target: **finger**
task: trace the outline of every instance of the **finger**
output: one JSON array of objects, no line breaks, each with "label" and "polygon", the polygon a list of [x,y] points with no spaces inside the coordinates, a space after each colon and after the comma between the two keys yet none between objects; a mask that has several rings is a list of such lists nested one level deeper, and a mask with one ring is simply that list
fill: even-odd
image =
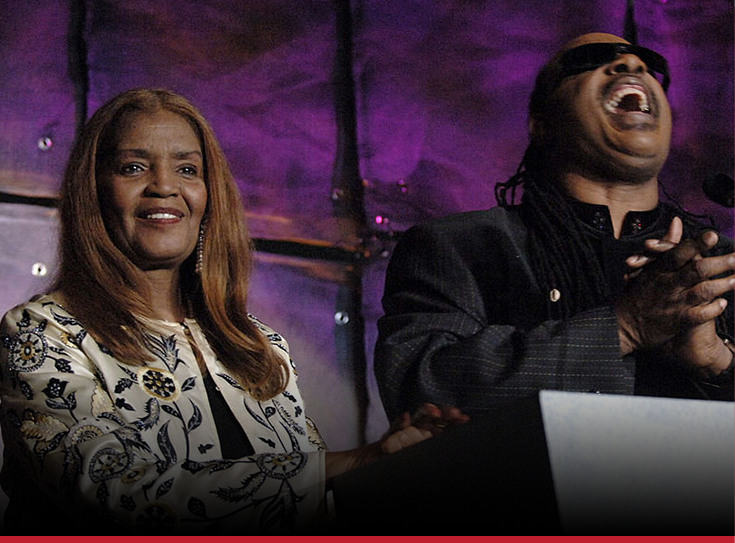
[{"label": "finger", "polygon": [[419,427],[427,427],[433,424],[433,421],[441,417],[441,409],[436,405],[429,403],[425,403],[415,410],[413,414],[410,418],[410,424]]},{"label": "finger", "polygon": [[681,276],[679,283],[687,287],[692,287],[700,284],[704,286],[704,294],[709,296],[705,299],[708,301],[727,292],[730,277],[721,278],[723,282],[710,279],[722,274],[731,273],[735,270],[735,255],[730,254],[720,256],[696,258],[686,266],[681,269],[679,273]]},{"label": "finger", "polygon": [[673,271],[681,268],[691,261],[696,259],[703,253],[713,247],[717,241],[717,235],[713,232],[709,231],[698,238],[685,240],[660,256],[661,269]]},{"label": "finger", "polygon": [[390,434],[406,428],[411,425],[411,416],[409,412],[404,412],[396,419],[392,422],[387,433]]},{"label": "finger", "polygon": [[442,417],[446,420],[451,422],[455,424],[462,423],[469,421],[470,417],[464,413],[458,408],[454,406],[446,406],[442,408]]},{"label": "finger", "polygon": [[392,435],[387,438],[381,443],[381,448],[383,452],[390,454],[394,453],[402,449],[403,447],[399,439],[396,435]]},{"label": "finger", "polygon": [[714,247],[717,243],[719,239],[719,235],[714,231],[710,230],[705,232],[699,237],[708,249]]},{"label": "finger", "polygon": [[647,251],[655,253],[662,253],[671,249],[675,247],[678,243],[671,242],[665,239],[649,239],[644,242],[644,246]]},{"label": "finger", "polygon": [[681,240],[683,233],[683,223],[679,217],[674,217],[666,234],[660,239],[649,239],[644,242],[645,253],[629,256],[625,263],[632,268],[639,268],[646,265],[652,260],[651,256],[647,255],[645,251],[656,254],[659,254],[669,250],[676,246]]},{"label": "finger", "polygon": [[727,306],[727,301],[721,297],[709,303],[700,305],[689,309],[686,313],[686,319],[689,324],[694,326],[706,323],[715,319],[724,311]]},{"label": "finger", "polygon": [[470,418],[469,416],[465,414],[458,408],[454,406],[439,406],[440,411],[437,417],[434,418],[431,422],[434,428],[442,429],[467,422]]},{"label": "finger", "polygon": [[642,253],[633,255],[627,258],[625,262],[628,267],[636,270],[642,268],[654,260],[659,255],[675,247],[675,244],[655,239],[649,239],[644,242],[644,250]]},{"label": "finger", "polygon": [[678,216],[673,218],[668,230],[662,241],[669,242],[674,244],[678,244],[681,240],[683,233],[683,222]]},{"label": "finger", "polygon": [[724,295],[735,287],[735,278],[731,277],[726,277],[707,281],[699,283],[688,290],[685,298],[686,302],[694,306],[704,303],[708,303],[716,298]]},{"label": "finger", "polygon": [[427,430],[422,430],[412,426],[391,435],[382,442],[381,447],[382,450],[387,453],[393,453],[432,437],[432,433]]},{"label": "finger", "polygon": [[416,427],[429,430],[434,433],[440,433],[448,427],[464,423],[471,419],[469,416],[464,414],[460,409],[454,406],[438,405],[427,403],[419,407],[415,412],[411,420],[411,424]]},{"label": "finger", "polygon": [[422,404],[414,413],[413,416],[414,419],[419,418],[433,418],[441,416],[441,408],[435,404],[426,402]]},{"label": "finger", "polygon": [[732,273],[735,269],[735,254],[726,254],[728,255],[723,255],[708,257],[704,257],[695,261],[694,265],[701,276],[707,278],[714,277],[721,274]]},{"label": "finger", "polygon": [[644,242],[644,251],[638,254],[632,255],[626,259],[626,264],[632,268],[640,268],[651,262],[656,255],[663,253],[675,247],[675,243],[663,240],[655,239],[649,239]]},{"label": "finger", "polygon": [[639,255],[633,255],[627,258],[625,262],[628,267],[636,269],[644,266],[650,262],[651,258],[647,256],[641,254]]}]

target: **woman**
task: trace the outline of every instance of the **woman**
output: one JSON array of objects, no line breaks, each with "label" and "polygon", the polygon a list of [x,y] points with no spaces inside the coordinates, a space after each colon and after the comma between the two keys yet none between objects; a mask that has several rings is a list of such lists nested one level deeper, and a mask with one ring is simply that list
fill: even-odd
[{"label": "woman", "polygon": [[94,114],[78,140],[65,173],[61,198],[60,270],[52,291],[8,312],[2,324],[2,429],[6,452],[2,484],[10,499],[6,520],[7,533],[39,532],[38,518],[48,533],[193,532],[217,530],[221,533],[308,532],[324,512],[325,487],[333,476],[430,436],[439,426],[465,420],[457,411],[428,408],[423,412],[439,424],[420,429],[405,415],[384,440],[353,451],[326,453],[316,428],[306,416],[285,339],[246,312],[251,254],[239,193],[213,131],[197,109],[181,96],[162,90],[132,90],[115,97]]}]

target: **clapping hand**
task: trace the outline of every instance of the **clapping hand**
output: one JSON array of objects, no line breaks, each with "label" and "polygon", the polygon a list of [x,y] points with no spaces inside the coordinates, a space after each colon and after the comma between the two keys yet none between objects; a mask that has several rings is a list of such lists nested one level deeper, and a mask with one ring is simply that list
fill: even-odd
[{"label": "clapping hand", "polygon": [[674,218],[664,239],[647,239],[643,254],[631,256],[626,262],[632,271],[628,274],[626,290],[615,305],[621,332],[621,345],[624,353],[641,349],[662,348],[686,365],[695,368],[706,377],[716,375],[729,364],[733,355],[716,334],[715,320],[726,308],[727,302],[722,296],[733,289],[735,282],[732,273],[735,268],[735,254],[705,257],[704,253],[717,244],[718,236],[714,231],[706,231],[697,238],[682,241],[683,226],[679,218]]}]

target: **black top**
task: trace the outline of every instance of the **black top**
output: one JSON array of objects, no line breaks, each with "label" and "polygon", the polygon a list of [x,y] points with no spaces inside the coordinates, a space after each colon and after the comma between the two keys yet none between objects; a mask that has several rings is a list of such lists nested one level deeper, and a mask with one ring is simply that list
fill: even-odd
[{"label": "black top", "polygon": [[256,454],[244,430],[233,414],[208,371],[203,379],[209,401],[212,411],[221,447],[223,459],[237,459]]}]

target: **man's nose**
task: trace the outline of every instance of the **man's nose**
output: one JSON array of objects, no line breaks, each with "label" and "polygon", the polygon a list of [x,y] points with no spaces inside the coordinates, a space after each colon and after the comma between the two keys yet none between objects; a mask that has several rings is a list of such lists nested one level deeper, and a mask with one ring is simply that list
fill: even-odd
[{"label": "man's nose", "polygon": [[624,54],[616,58],[610,65],[608,69],[608,73],[623,73],[638,74],[645,73],[648,69],[646,65],[638,56],[631,54]]},{"label": "man's nose", "polygon": [[175,173],[164,168],[151,168],[150,182],[146,188],[146,195],[151,196],[163,197],[174,196],[178,194],[180,189],[180,181],[178,177]]}]

